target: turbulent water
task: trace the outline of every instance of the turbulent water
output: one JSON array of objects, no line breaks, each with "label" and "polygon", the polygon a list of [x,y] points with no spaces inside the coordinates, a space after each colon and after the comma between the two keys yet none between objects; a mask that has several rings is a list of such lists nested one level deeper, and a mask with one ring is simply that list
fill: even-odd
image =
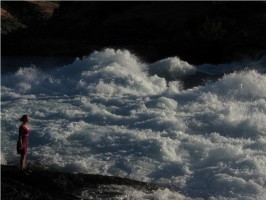
[{"label": "turbulent water", "polygon": [[[25,66],[14,72],[2,75],[1,92],[1,163],[6,164],[18,164],[18,157],[15,150],[20,116],[27,113],[30,117],[31,133],[28,154],[28,163],[64,171],[112,175],[161,184],[168,189],[155,192],[152,197],[142,192],[128,190],[128,197],[163,199],[185,199],[189,198],[218,199],[266,199],[266,89],[265,58],[255,61],[242,61],[229,64],[193,66],[177,57],[167,58],[151,64],[143,63],[127,50],[104,49],[81,59],[77,59],[71,64],[48,70],[39,69],[38,66]],[[183,78],[200,72],[211,76],[220,74],[219,78],[188,89],[183,86]],[[167,81],[164,77],[170,77],[175,81]],[[82,194],[87,195],[85,190]]]}]

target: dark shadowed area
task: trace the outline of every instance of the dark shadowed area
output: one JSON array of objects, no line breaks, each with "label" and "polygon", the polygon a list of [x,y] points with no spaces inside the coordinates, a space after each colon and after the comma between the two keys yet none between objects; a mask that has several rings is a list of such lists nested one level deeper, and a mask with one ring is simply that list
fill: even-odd
[{"label": "dark shadowed area", "polygon": [[13,166],[9,166],[1,165],[1,200],[12,199],[62,199],[66,200],[81,199],[82,191],[88,191],[92,199],[104,199],[108,197],[108,199],[114,199],[122,195],[123,197],[123,192],[112,189],[111,185],[115,185],[133,188],[140,191],[148,193],[159,189],[160,187],[156,185],[124,178],[87,174],[73,174],[54,171],[49,171],[39,168],[32,168],[32,172],[27,175],[25,175],[19,172],[17,167]]},{"label": "dark shadowed area", "polygon": [[2,56],[46,56],[73,57],[86,55],[95,50],[99,50],[106,47],[119,48],[131,50],[145,61],[152,62],[165,57],[176,56],[193,64],[210,63],[222,63],[247,57],[254,57],[265,52],[266,44],[266,2],[260,2],[148,2],[76,2],[72,1],[56,2],[17,2],[1,1],[2,31]]}]

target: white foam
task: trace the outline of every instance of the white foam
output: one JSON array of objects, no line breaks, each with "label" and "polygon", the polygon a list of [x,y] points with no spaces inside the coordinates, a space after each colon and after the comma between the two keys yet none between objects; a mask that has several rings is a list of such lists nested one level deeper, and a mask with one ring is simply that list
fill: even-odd
[{"label": "white foam", "polygon": [[1,160],[0,161],[1,165],[6,165],[7,163],[5,159],[4,155],[1,150]]},{"label": "white foam", "polygon": [[168,189],[159,189],[155,191],[149,192],[147,190],[147,192],[135,189],[134,188],[122,185],[111,185],[105,186],[107,185],[101,185],[101,186],[94,190],[95,189],[84,189],[81,193],[76,195],[78,198],[85,199],[100,199],[105,198],[103,194],[107,192],[107,193],[116,194],[112,199],[118,199],[116,200],[123,199],[141,199],[145,200],[154,199],[163,200],[167,199],[180,200],[186,200],[191,199],[175,192],[171,191]]},{"label": "white foam", "polygon": [[177,57],[173,57],[171,58],[166,58],[152,64],[148,66],[149,70],[150,73],[153,74],[157,74],[157,75],[173,79],[180,78],[196,73],[196,68],[193,66]]},{"label": "white foam", "polygon": [[[182,89],[181,81],[176,80],[167,84],[166,80],[156,75],[149,75],[147,71],[153,66],[140,61],[128,51],[107,49],[77,60],[72,64],[56,69],[44,72],[36,67],[21,68],[15,73],[2,76],[1,100],[1,163],[4,158],[6,164],[19,164],[19,159],[15,151],[19,123],[18,118],[23,114],[29,114],[31,118],[31,132],[28,159],[31,164],[40,164],[45,167],[74,172],[95,173],[125,177],[144,181],[155,182],[178,192],[166,192],[150,194],[139,194],[144,197],[161,198],[166,197],[171,199],[181,194],[192,198],[215,199],[261,199],[265,193],[266,177],[266,114],[266,76],[255,70],[248,70],[230,73],[213,82],[186,90]],[[170,58],[153,64],[159,69],[160,64],[166,69],[169,63],[176,62],[181,64],[174,64],[177,68],[181,66],[182,71],[184,65],[184,76],[193,71],[194,67],[176,58]],[[138,195],[138,191],[131,194]]]},{"label": "white foam", "polygon": [[226,75],[212,86],[215,91],[220,95],[224,95],[228,98],[229,97],[237,99],[244,98],[248,99],[253,98],[265,98],[266,93],[266,89],[264,86],[265,82],[266,84],[266,79],[265,75],[261,74],[254,70],[249,70],[251,71],[245,71],[235,72],[228,75]]}]

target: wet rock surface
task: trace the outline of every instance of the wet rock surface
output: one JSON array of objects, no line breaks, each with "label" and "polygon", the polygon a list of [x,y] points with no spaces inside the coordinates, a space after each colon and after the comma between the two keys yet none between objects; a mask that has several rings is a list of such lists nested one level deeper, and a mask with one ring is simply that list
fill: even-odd
[{"label": "wet rock surface", "polygon": [[1,165],[1,199],[5,200],[34,199],[62,199],[66,200],[81,199],[85,196],[92,199],[116,199],[116,197],[123,195],[123,191],[126,188],[131,188],[148,193],[161,188],[154,184],[147,183],[124,178],[108,176],[88,174],[76,174],[46,170],[39,168],[31,168],[31,172],[27,175],[20,172],[17,167],[13,166]]}]

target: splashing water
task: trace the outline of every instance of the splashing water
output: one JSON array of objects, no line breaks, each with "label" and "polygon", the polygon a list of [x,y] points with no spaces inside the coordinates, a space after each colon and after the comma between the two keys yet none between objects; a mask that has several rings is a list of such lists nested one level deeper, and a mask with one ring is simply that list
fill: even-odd
[{"label": "splashing water", "polygon": [[[82,59],[76,59],[72,64],[47,71],[43,71],[37,67],[24,67],[14,73],[2,75],[1,95],[1,164],[18,164],[18,158],[15,151],[15,145],[18,135],[19,118],[23,113],[31,116],[31,132],[28,159],[31,164],[39,164],[45,167],[72,172],[95,173],[125,177],[138,180],[158,183],[176,192],[176,196],[168,190],[152,195],[161,198],[165,196],[181,199],[192,198],[217,199],[264,199],[266,192],[266,87],[266,76],[255,69],[234,71],[213,82],[185,90],[179,80],[167,82],[161,73],[180,78],[196,73],[197,68],[175,57],[165,59],[149,65],[141,62],[138,58],[126,50],[105,49]],[[137,195],[134,190],[127,195]]]}]

